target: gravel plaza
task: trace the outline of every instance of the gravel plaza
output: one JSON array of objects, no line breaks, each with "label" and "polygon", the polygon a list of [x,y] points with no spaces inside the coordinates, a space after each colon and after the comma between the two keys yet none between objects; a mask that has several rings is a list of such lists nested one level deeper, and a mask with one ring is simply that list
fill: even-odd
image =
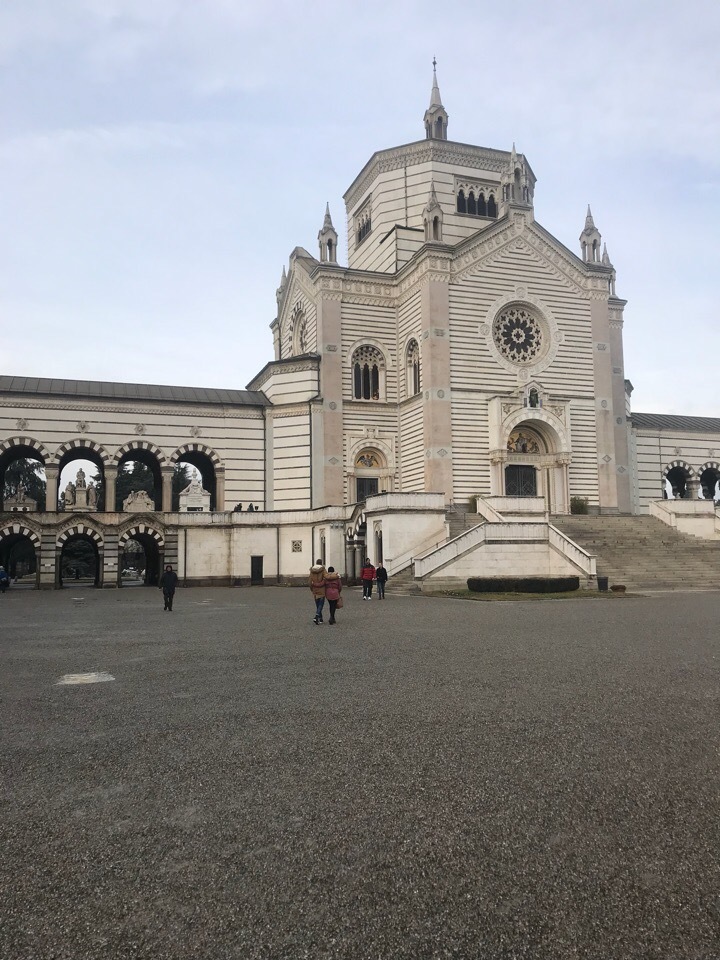
[{"label": "gravel plaza", "polygon": [[181,589],[169,614],[157,589],[12,591],[0,598],[0,672],[3,810],[0,855],[0,956],[5,960],[232,958],[552,960],[716,960],[720,955],[720,685],[719,592],[602,600],[495,603],[391,596],[363,604],[358,591],[347,590],[337,626],[314,626],[310,591],[285,588]]}]

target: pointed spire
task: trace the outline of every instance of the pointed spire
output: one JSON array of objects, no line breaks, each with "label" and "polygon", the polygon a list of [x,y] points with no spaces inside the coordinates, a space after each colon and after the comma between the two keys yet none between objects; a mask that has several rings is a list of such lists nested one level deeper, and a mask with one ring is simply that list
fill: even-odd
[{"label": "pointed spire", "polygon": [[330,202],[326,203],[326,208],[322,230],[329,229],[333,229],[333,225],[329,208],[329,203]]},{"label": "pointed spire", "polygon": [[334,228],[330,214],[329,203],[326,203],[326,209],[324,217],[323,225],[318,234],[318,238],[321,262],[337,263],[337,249],[338,235]]},{"label": "pointed spire", "polygon": [[443,107],[437,79],[436,68],[436,59],[433,57],[433,83],[430,102],[430,110],[434,107]]},{"label": "pointed spire", "polygon": [[603,245],[602,264],[607,266],[611,265],[611,263],[607,249],[607,245],[606,243]]},{"label": "pointed spire", "polygon": [[585,230],[592,230],[596,229],[591,211],[590,205],[588,204],[587,212],[585,222]]},{"label": "pointed spire", "polygon": [[434,178],[431,181],[431,187],[429,196],[428,207],[435,206],[438,202],[434,182]]},{"label": "pointed spire", "polygon": [[287,281],[287,274],[285,266],[283,266],[281,281],[281,285],[283,288]]},{"label": "pointed spire", "polygon": [[448,115],[443,105],[437,80],[436,65],[436,61],[433,57],[433,83],[429,108],[425,111],[424,120],[426,135],[426,139],[447,140],[447,133]]}]

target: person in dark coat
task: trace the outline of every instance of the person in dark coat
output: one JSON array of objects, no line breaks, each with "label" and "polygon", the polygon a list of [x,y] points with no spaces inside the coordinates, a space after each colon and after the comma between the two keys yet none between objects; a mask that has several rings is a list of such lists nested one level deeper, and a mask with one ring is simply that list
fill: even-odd
[{"label": "person in dark coat", "polygon": [[178,577],[176,573],[173,569],[172,565],[168,564],[159,581],[159,588],[162,590],[164,599],[164,610],[172,612],[172,608],[174,595],[178,582]]},{"label": "person in dark coat", "polygon": [[5,570],[4,567],[0,566],[0,593],[4,594],[10,584],[10,579],[8,574]]},{"label": "person in dark coat", "polygon": [[385,599],[385,586],[388,579],[388,574],[386,569],[381,562],[379,566],[375,570],[377,586],[378,599]]}]

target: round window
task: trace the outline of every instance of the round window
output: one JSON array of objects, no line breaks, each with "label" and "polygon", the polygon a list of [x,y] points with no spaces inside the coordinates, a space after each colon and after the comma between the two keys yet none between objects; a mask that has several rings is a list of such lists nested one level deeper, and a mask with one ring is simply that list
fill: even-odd
[{"label": "round window", "polygon": [[539,360],[543,352],[543,331],[539,322],[532,312],[526,307],[517,304],[507,306],[496,318],[493,324],[493,340],[501,355],[509,361],[519,364],[532,364]]}]

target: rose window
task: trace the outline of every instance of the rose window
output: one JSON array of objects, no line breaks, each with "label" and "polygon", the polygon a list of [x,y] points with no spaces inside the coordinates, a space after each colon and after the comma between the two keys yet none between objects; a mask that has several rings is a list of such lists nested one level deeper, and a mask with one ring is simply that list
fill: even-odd
[{"label": "rose window", "polygon": [[524,307],[513,306],[504,310],[496,319],[493,325],[493,336],[495,344],[503,357],[516,363],[527,364],[535,362],[541,355],[543,340],[542,330],[536,318]]}]

